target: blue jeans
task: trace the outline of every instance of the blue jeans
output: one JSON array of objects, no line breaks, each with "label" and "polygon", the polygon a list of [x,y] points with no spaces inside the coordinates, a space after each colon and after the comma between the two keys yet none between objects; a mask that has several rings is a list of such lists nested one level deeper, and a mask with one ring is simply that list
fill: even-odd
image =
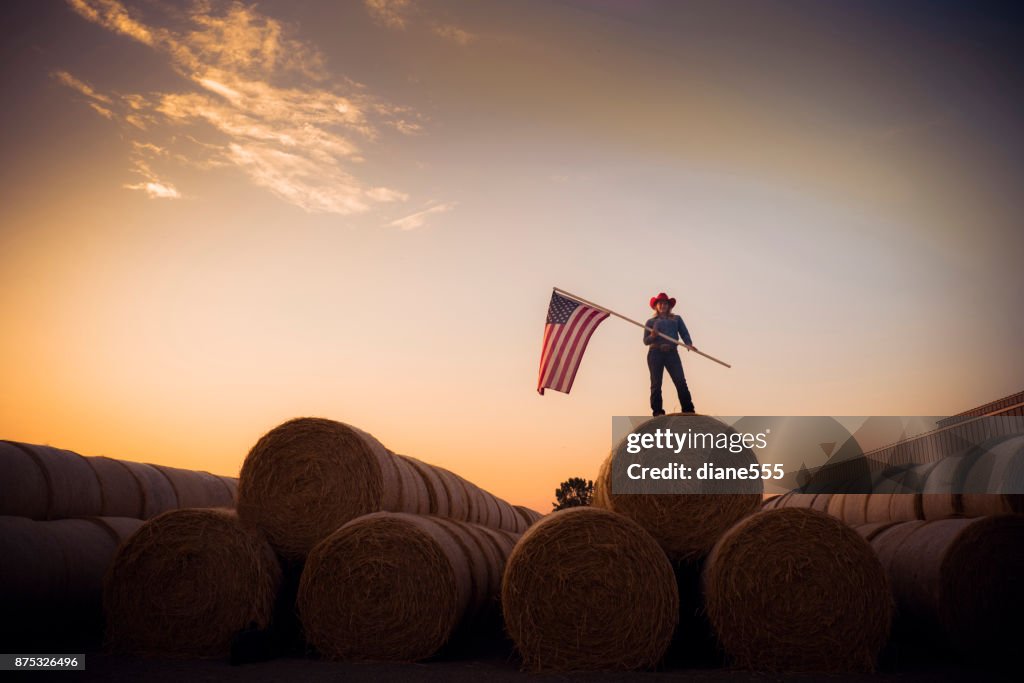
[{"label": "blue jeans", "polygon": [[695,412],[690,392],[688,388],[679,354],[675,347],[668,351],[662,351],[652,346],[648,352],[647,361],[650,372],[651,387],[650,402],[651,408],[654,415],[664,414],[662,395],[663,370],[667,370],[676,388],[682,412]]}]

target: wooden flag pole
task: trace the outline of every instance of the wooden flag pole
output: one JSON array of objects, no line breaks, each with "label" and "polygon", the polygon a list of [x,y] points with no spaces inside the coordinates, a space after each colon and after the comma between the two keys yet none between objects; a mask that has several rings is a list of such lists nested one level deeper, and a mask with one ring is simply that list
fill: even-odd
[{"label": "wooden flag pole", "polygon": [[[677,340],[646,326],[644,324],[604,307],[584,299],[576,295],[556,287],[553,287],[554,291],[567,297],[617,317],[640,327],[651,332],[655,332],[661,337],[677,345],[687,347],[684,342]],[[733,367],[725,362],[692,347],[691,351],[722,365],[728,368]]]}]

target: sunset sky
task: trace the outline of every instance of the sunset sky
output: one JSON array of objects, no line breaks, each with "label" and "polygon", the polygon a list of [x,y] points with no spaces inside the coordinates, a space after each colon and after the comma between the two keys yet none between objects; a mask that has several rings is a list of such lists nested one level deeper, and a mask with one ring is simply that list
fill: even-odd
[{"label": "sunset sky", "polygon": [[1024,388],[1024,229],[1020,21],[982,3],[667,2],[611,0],[510,3],[400,0],[158,3],[154,0],[19,1],[1,7],[3,104],[0,119],[0,438],[56,445],[80,452],[235,474],[249,448],[264,431],[295,415],[325,416],[360,426],[393,450],[447,467],[510,500],[547,512],[557,483],[570,476],[594,477],[610,446],[611,416],[648,414],[647,370],[641,330],[613,318],[597,329],[570,395],[535,392],[541,333],[553,285],[640,319],[649,317],[648,298],[664,290],[674,297],[698,347],[733,364],[732,370],[684,353],[683,360],[698,412],[723,415],[935,415],[953,413]]}]

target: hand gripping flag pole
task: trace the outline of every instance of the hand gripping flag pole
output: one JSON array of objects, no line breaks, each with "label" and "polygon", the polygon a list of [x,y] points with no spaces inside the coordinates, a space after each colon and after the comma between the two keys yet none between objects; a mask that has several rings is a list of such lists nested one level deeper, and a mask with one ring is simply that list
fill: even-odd
[{"label": "hand gripping flag pole", "polygon": [[[555,287],[554,290],[557,293],[603,312],[617,317],[649,331],[656,331],[651,328],[646,327],[644,324],[606,308],[600,306],[568,292]],[[721,360],[694,348],[690,348],[691,351],[728,368],[733,366]],[[658,332],[657,334],[668,341],[680,346],[687,346],[684,342],[672,338],[662,333]]]},{"label": "hand gripping flag pole", "polygon": [[[559,288],[553,290],[545,326],[538,381],[538,391],[542,396],[546,387],[565,393],[569,393],[589,340],[599,324],[612,315],[652,332],[672,343],[686,347],[685,343],[681,342],[616,312],[593,303]],[[731,365],[691,347],[687,349],[727,367]]]}]

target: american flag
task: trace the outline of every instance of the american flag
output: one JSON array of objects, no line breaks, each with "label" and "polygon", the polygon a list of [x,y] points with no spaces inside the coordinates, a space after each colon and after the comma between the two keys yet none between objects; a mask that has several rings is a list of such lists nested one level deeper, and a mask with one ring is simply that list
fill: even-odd
[{"label": "american flag", "polygon": [[569,393],[589,339],[600,323],[610,315],[606,312],[565,297],[553,291],[549,307],[544,332],[537,391],[543,396],[545,387],[565,393]]}]

